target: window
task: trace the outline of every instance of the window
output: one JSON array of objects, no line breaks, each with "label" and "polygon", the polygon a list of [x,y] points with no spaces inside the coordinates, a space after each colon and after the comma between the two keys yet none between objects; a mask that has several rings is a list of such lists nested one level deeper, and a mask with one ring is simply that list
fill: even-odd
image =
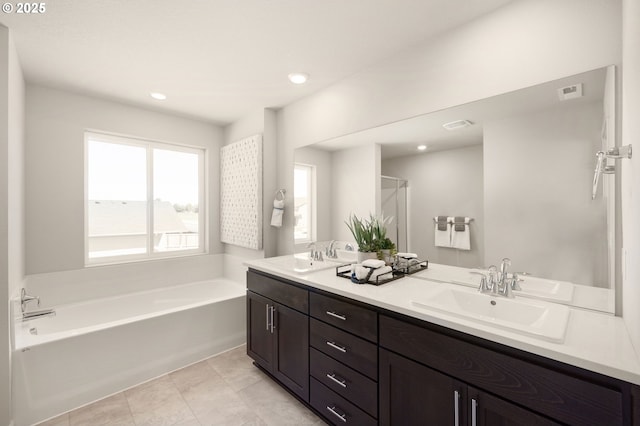
[{"label": "window", "polygon": [[314,201],[315,185],[315,166],[296,163],[294,167],[294,239],[296,244],[311,242],[315,239],[315,205]]},{"label": "window", "polygon": [[204,150],[141,140],[86,132],[85,189],[85,259],[87,264],[106,263],[201,253],[205,252]]}]

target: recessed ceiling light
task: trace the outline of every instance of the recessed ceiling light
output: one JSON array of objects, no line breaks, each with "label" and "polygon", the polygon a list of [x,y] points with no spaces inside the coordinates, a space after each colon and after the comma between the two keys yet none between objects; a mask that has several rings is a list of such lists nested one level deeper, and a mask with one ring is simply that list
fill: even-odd
[{"label": "recessed ceiling light", "polygon": [[167,96],[165,94],[157,92],[151,92],[150,95],[153,98],[157,100],[166,100],[167,98]]},{"label": "recessed ceiling light", "polygon": [[305,73],[296,72],[298,73],[292,73],[288,75],[289,80],[293,83],[296,84],[301,84],[305,83],[308,79],[309,75]]},{"label": "recessed ceiling light", "polygon": [[473,124],[471,121],[467,120],[457,120],[455,121],[454,121],[443,124],[443,127],[448,130],[454,130],[462,128],[467,127]]},{"label": "recessed ceiling light", "polygon": [[427,146],[425,145],[419,145],[417,148],[418,150],[423,151],[427,149]]}]

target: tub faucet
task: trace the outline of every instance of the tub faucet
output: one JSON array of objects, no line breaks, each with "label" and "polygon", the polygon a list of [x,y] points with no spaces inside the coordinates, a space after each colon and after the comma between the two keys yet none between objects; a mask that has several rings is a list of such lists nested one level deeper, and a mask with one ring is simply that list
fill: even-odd
[{"label": "tub faucet", "polygon": [[34,319],[49,316],[55,316],[56,314],[55,310],[53,309],[41,309],[43,310],[39,310],[27,312],[23,312],[22,316],[22,320],[25,321],[32,319]]},{"label": "tub faucet", "polygon": [[35,300],[37,301],[37,305],[39,308],[40,304],[40,300],[39,297],[35,296],[28,295],[25,288],[21,288],[21,309],[22,313],[24,313],[26,309],[28,303]]}]

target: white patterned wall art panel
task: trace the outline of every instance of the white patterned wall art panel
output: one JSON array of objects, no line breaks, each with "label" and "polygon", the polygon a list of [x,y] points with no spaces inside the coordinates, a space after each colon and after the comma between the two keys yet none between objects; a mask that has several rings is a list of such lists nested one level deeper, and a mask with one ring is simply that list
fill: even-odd
[{"label": "white patterned wall art panel", "polygon": [[262,248],[262,135],[255,135],[225,146],[221,148],[221,201],[220,208],[221,242],[258,250]]}]

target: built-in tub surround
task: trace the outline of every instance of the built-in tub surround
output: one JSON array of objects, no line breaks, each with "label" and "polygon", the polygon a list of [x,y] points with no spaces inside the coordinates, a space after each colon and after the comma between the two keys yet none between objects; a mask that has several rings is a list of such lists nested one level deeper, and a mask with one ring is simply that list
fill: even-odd
[{"label": "built-in tub surround", "polygon": [[570,314],[563,343],[548,341],[492,326],[487,323],[446,313],[442,311],[425,309],[417,306],[411,302],[418,300],[428,303],[429,296],[445,289],[460,289],[460,286],[441,282],[415,278],[410,276],[379,286],[355,284],[336,275],[335,271],[330,269],[301,274],[283,271],[265,259],[246,262],[249,267],[361,302],[488,340],[608,376],[635,384],[640,384],[640,361],[633,347],[622,318],[603,313],[569,307]]},{"label": "built-in tub surround", "polygon": [[245,286],[224,278],[218,278],[188,284],[64,305],[55,306],[57,315],[24,322],[19,320],[20,314],[19,300],[14,302],[14,314],[17,318],[14,324],[13,368],[14,378],[14,418],[16,426],[30,425],[78,407],[202,359],[245,343]]}]

